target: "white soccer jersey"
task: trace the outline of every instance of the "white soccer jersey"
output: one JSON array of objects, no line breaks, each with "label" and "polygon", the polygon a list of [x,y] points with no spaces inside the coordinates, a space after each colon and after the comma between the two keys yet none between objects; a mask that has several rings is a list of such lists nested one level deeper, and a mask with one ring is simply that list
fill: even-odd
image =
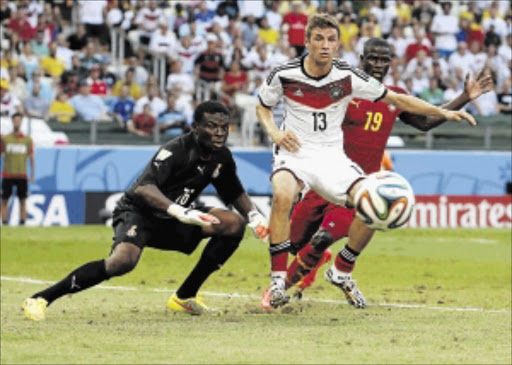
[{"label": "white soccer jersey", "polygon": [[358,69],[351,67],[344,61],[340,59],[334,59],[329,73],[321,77],[313,77],[308,75],[304,68],[304,62],[305,56],[292,60],[272,70],[261,87],[259,95],[261,103],[267,107],[274,107],[284,96],[285,116],[280,128],[293,131],[300,141],[303,148],[332,145],[343,146],[343,133],[341,127],[349,102],[354,98],[361,98],[376,101],[385,96],[387,89],[382,83]]}]

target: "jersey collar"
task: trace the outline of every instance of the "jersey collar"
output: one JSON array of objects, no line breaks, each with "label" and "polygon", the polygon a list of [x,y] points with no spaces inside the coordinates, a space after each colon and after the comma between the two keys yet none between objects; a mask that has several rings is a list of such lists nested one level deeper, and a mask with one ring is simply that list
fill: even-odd
[{"label": "jersey collar", "polygon": [[304,63],[306,58],[307,54],[303,56],[302,56],[300,61],[301,69],[301,70],[305,76],[316,81],[317,81],[321,80],[329,75],[332,69],[332,61],[331,63],[331,67],[328,72],[324,75],[316,77],[308,74],[305,69]]}]

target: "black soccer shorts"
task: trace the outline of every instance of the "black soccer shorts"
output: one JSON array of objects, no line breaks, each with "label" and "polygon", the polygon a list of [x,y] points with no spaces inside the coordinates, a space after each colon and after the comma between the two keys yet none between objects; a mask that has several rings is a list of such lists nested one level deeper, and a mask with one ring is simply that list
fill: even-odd
[{"label": "black soccer shorts", "polygon": [[3,178],[2,183],[2,187],[1,196],[2,200],[8,200],[12,194],[13,186],[16,186],[17,195],[20,200],[27,198],[28,192],[28,183],[26,178]]},{"label": "black soccer shorts", "polygon": [[[183,223],[176,219],[169,217],[169,219],[161,219],[154,217],[147,217],[136,211],[130,210],[124,210],[122,211],[114,211],[113,222],[114,235],[113,240],[112,251],[120,242],[128,242],[134,244],[140,248],[149,247],[165,250],[178,251],[189,255],[195,250],[201,241],[205,237],[200,226]],[[212,208],[208,208],[199,210],[206,212]]]}]

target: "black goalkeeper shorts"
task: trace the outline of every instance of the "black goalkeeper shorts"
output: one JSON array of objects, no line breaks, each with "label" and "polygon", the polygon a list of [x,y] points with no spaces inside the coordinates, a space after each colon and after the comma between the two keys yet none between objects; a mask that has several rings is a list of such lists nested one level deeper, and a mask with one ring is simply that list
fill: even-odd
[{"label": "black goalkeeper shorts", "polygon": [[[178,251],[187,254],[191,254],[197,247],[201,241],[205,237],[200,226],[183,223],[176,219],[169,217],[169,219],[149,218],[135,211],[129,210],[114,211],[113,220],[113,227],[114,233],[112,251],[120,242],[128,242],[137,246],[142,249],[149,247],[165,250]],[[207,212],[210,208],[205,208],[208,210],[200,209]]]},{"label": "black goalkeeper shorts", "polygon": [[11,195],[13,191],[13,187],[16,186],[16,191],[17,195],[20,200],[27,198],[28,192],[28,182],[26,178],[3,178],[2,182],[2,186],[1,195],[2,200],[8,200]]}]

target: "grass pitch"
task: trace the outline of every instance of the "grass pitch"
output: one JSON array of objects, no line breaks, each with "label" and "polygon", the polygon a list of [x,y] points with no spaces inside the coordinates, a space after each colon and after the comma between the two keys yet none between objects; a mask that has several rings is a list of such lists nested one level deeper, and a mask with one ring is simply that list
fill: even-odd
[{"label": "grass pitch", "polygon": [[[48,309],[46,322],[35,323],[23,319],[20,304],[24,298],[62,278],[79,265],[109,255],[112,230],[98,225],[63,228],[1,228],[1,362],[5,364],[22,363],[108,363],[112,364],[155,363],[330,363],[428,363],[511,364],[511,230],[436,230],[404,229],[377,235],[359,259],[354,274],[370,305],[365,310],[357,310],[347,305],[339,292],[323,280],[323,266],[315,284],[305,293],[309,300],[296,301],[280,310],[265,314],[259,308],[260,295],[268,283],[269,262],[266,244],[247,235],[240,248],[226,265],[209,279],[202,289],[205,302],[223,310],[223,315],[216,317],[193,317],[169,312],[165,308],[166,301],[196,263],[203,246],[189,257],[182,254],[146,249],[136,270],[124,277],[112,279],[101,286],[57,301]],[[343,242],[333,245],[333,253],[342,248]]]}]

